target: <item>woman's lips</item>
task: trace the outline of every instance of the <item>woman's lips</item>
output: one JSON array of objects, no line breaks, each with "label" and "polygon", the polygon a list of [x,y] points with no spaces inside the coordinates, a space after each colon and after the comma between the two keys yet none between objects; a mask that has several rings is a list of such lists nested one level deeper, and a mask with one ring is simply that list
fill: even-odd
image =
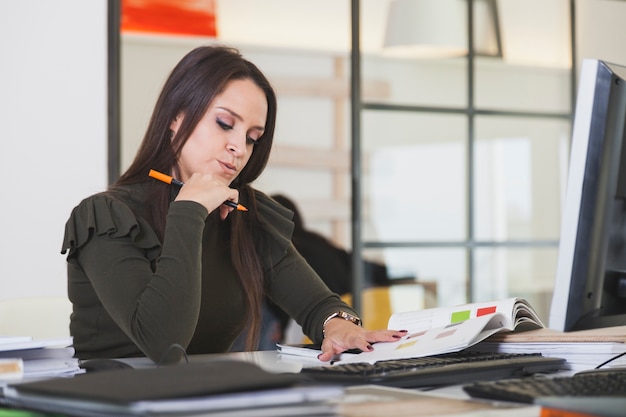
[{"label": "woman's lips", "polygon": [[223,171],[228,174],[231,175],[235,175],[237,172],[236,166],[227,162],[220,161],[220,167],[221,165]]}]

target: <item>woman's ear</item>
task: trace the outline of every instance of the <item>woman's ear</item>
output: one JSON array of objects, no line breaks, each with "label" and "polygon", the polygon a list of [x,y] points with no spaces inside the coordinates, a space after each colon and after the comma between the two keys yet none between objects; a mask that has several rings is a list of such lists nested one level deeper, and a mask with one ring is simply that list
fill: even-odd
[{"label": "woman's ear", "polygon": [[173,133],[172,137],[176,134],[182,122],[183,118],[183,117],[182,113],[179,113],[176,117],[171,123],[170,125],[170,129]]}]

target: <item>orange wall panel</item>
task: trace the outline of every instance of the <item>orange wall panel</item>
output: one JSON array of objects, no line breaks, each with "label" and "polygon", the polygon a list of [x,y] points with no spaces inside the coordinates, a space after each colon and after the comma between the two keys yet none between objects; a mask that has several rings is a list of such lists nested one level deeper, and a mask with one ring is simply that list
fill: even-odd
[{"label": "orange wall panel", "polygon": [[217,33],[216,27],[215,0],[121,0],[121,29],[122,33],[135,32],[162,34],[186,35],[216,37]]}]

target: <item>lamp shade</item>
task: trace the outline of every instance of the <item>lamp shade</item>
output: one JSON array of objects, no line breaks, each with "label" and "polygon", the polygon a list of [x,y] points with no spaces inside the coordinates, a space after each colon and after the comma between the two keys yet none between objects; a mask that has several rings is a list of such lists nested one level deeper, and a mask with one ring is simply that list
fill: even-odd
[{"label": "lamp shade", "polygon": [[[464,56],[468,54],[468,0],[392,0],[389,4],[389,10],[385,35],[383,52],[389,55],[416,57],[451,57]],[[476,55],[496,57],[502,56],[497,9],[495,0],[473,0],[474,33],[473,48]]]},{"label": "lamp shade", "polygon": [[392,0],[389,5],[389,11],[384,42],[384,52],[393,55],[406,55],[422,57],[446,57],[463,56],[467,54],[467,2],[463,0]]}]

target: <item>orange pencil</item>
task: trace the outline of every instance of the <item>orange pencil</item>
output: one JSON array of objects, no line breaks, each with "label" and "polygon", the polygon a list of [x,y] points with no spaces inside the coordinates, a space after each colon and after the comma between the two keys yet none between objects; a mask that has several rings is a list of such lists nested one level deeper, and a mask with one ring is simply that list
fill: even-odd
[{"label": "orange pencil", "polygon": [[[168,175],[151,169],[149,172],[149,176],[165,183],[175,185],[181,188],[184,184],[183,182],[172,177]],[[230,200],[226,200],[223,204],[234,208],[239,211],[249,211],[246,207],[240,204],[234,202]]]},{"label": "orange pencil", "polygon": [[151,169],[149,172],[149,176],[156,179],[168,184],[172,184],[181,187],[185,184],[184,183],[168,175]]}]

